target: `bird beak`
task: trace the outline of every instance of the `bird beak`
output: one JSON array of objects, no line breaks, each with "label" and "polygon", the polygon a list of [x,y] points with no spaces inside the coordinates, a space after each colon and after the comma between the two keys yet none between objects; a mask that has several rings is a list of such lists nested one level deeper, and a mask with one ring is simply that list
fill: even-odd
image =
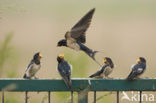
[{"label": "bird beak", "polygon": [[39,58],[42,58],[42,54],[40,52],[39,54]]},{"label": "bird beak", "polygon": [[107,61],[105,57],[104,59],[104,63],[108,62]]}]

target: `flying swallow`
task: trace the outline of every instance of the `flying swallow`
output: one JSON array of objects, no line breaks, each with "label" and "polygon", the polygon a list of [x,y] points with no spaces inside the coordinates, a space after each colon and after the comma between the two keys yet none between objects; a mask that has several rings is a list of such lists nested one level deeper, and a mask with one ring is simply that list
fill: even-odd
[{"label": "flying swallow", "polygon": [[143,74],[146,69],[146,62],[145,58],[141,57],[140,56],[137,60],[137,64],[136,64],[132,66],[132,70],[130,74],[128,75],[127,80],[132,80],[138,78],[139,78],[140,75]]},{"label": "flying swallow", "polygon": [[64,81],[68,88],[72,88],[72,84],[71,77],[72,68],[70,64],[66,61],[64,60],[64,56],[65,55],[62,54],[58,55],[57,59],[58,63],[58,68],[57,68],[59,73]]},{"label": "flying swallow", "polygon": [[23,78],[29,79],[36,78],[35,75],[41,67],[40,58],[41,60],[42,56],[40,52],[36,53],[31,61],[28,66],[24,74]]},{"label": "flying swallow", "polygon": [[98,71],[90,76],[88,77],[93,78],[93,77],[98,78],[104,78],[104,77],[108,78],[108,75],[113,71],[114,65],[111,59],[112,58],[106,57],[104,59],[104,66]]},{"label": "flying swallow", "polygon": [[99,51],[95,51],[91,49],[84,45],[86,42],[86,32],[90,25],[92,19],[93,13],[94,15],[95,8],[93,8],[93,9],[89,11],[86,15],[79,20],[79,22],[74,25],[71,29],[71,30],[66,32],[65,35],[65,39],[60,40],[57,45],[57,46],[61,47],[59,46],[63,46],[68,47],[77,51],[81,50],[83,51],[90,57],[100,65],[95,59],[95,54]]}]

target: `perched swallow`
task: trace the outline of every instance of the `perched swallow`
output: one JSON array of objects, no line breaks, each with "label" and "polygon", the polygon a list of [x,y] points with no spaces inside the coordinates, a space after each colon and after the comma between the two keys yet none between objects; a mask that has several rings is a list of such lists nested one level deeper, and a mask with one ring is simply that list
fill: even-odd
[{"label": "perched swallow", "polygon": [[57,57],[58,64],[58,68],[57,68],[59,73],[64,81],[68,88],[72,88],[71,74],[72,70],[71,72],[72,68],[71,65],[66,61],[64,60],[64,56],[65,55],[61,54]]},{"label": "perched swallow", "polygon": [[113,71],[114,65],[111,59],[112,58],[106,57],[104,59],[104,63],[105,63],[103,67],[102,66],[101,70],[98,71],[90,76],[88,77],[92,78],[94,77],[97,78],[104,78],[104,77],[108,78],[108,75]]},{"label": "perched swallow", "polygon": [[29,79],[36,78],[35,75],[37,72],[41,67],[40,60],[42,57],[41,53],[39,52],[37,53],[36,53],[28,66],[23,77],[24,78]]},{"label": "perched swallow", "polygon": [[139,78],[140,75],[143,74],[146,69],[146,62],[145,58],[141,57],[140,56],[137,60],[137,64],[136,64],[132,66],[132,70],[128,77],[127,76],[127,80],[132,80],[138,78]]},{"label": "perched swallow", "polygon": [[94,14],[95,8],[94,8],[88,12],[84,17],[82,17],[80,21],[72,27],[70,31],[67,31],[65,35],[65,39],[60,40],[57,45],[58,46],[63,46],[68,47],[77,51],[80,50],[84,51],[87,55],[97,62],[95,59],[94,55],[95,57],[95,54],[99,51],[95,51],[91,49],[84,45],[85,42],[86,44],[86,32],[90,25],[93,14]]}]

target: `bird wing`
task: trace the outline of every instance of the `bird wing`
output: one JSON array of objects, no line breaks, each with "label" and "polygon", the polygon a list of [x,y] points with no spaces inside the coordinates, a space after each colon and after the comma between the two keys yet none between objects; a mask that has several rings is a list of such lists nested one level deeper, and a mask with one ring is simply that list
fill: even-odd
[{"label": "bird wing", "polygon": [[71,75],[71,68],[70,64],[69,64],[65,61],[63,62],[58,64],[58,70],[64,81],[66,85],[70,88],[71,88],[71,77],[70,79]]},{"label": "bird wing", "polygon": [[24,74],[23,78],[27,78],[29,71],[30,70],[33,68],[34,63],[33,59],[29,64]]},{"label": "bird wing", "polygon": [[29,64],[25,72],[26,72],[32,68],[34,63],[33,59]]},{"label": "bird wing", "polygon": [[105,65],[101,68],[102,69],[98,71],[90,76],[88,76],[92,78],[93,77],[100,76],[104,71],[106,67],[107,69],[107,65]]},{"label": "bird wing", "polygon": [[94,14],[95,8],[94,8],[88,12],[85,16],[80,19],[78,23],[73,26],[70,32],[72,38],[73,38],[78,42],[85,43],[86,41],[86,33],[85,33],[90,25],[93,14]]},{"label": "bird wing", "polygon": [[143,65],[141,64],[137,64],[133,66],[132,69],[131,73],[128,75],[127,79],[131,80],[132,79],[133,79],[144,72],[145,69]]}]

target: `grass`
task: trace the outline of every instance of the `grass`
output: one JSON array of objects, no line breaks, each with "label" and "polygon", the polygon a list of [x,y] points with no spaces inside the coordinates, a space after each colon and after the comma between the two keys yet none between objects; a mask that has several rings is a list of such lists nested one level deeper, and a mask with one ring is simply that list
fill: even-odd
[{"label": "grass", "polygon": [[11,32],[10,32],[0,44],[0,72],[1,70],[0,75],[0,77],[6,76],[7,77],[11,77],[9,78],[13,77],[17,77],[16,76],[17,69],[14,68],[16,68],[18,63],[17,64],[18,60],[17,50],[12,44],[11,46],[11,41],[13,37],[13,33]]},{"label": "grass", "polygon": [[[6,77],[10,78],[18,76],[17,75],[17,69],[18,59],[17,50],[12,44],[11,46],[11,41],[13,37],[13,33],[11,31],[0,44],[0,77]],[[5,98],[5,103],[19,103],[18,99],[17,98],[17,97],[12,96],[9,94],[8,93],[6,100]]]}]

